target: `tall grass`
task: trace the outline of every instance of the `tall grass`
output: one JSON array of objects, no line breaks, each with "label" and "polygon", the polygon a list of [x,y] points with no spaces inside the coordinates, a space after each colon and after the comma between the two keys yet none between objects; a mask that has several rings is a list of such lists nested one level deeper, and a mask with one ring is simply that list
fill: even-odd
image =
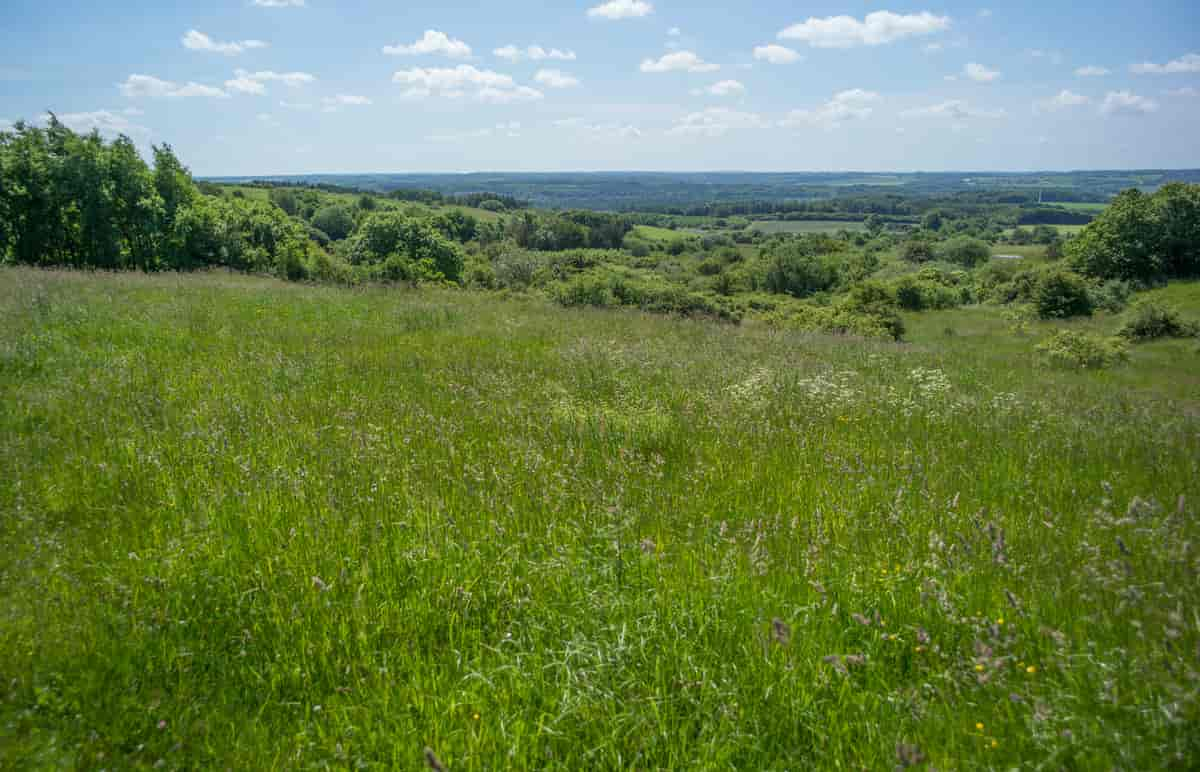
[{"label": "tall grass", "polygon": [[425,747],[448,768],[887,768],[924,758],[939,768],[1138,768],[1200,764],[1197,705],[1199,432],[1194,353],[1178,341],[1136,348],[1126,374],[1038,371],[1031,347],[981,309],[920,317],[910,345],[874,343],[613,312],[559,309],[539,300],[458,292],[312,288],[234,276],[115,276],[0,270],[0,765],[15,767],[419,767]]}]

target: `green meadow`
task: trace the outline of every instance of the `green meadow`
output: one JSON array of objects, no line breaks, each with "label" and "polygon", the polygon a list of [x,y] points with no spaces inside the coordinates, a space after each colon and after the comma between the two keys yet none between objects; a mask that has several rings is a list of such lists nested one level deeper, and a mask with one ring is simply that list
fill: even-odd
[{"label": "green meadow", "polygon": [[[1131,345],[1128,361],[1104,371],[1046,368],[1034,347],[1061,328],[1113,333],[1116,315],[1052,322],[1015,320],[997,305],[907,315],[905,343],[827,336],[750,321],[737,325],[624,311],[561,307],[534,293],[305,285],[236,274],[112,274],[0,268],[0,768],[510,768],[883,769],[925,762],[940,769],[1182,769],[1200,766],[1200,583],[1200,351],[1194,337]],[[1194,318],[1200,310],[1199,284],[1176,283],[1157,291]]]}]

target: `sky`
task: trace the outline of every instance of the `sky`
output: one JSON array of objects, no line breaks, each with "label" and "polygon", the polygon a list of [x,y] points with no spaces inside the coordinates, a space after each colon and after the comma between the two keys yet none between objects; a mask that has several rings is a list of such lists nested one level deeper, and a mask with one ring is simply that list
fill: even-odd
[{"label": "sky", "polygon": [[0,128],[19,119],[39,123],[50,110],[75,130],[128,135],[143,149],[166,142],[200,176],[320,173],[514,171],[991,171],[1200,167],[1200,3],[1195,0],[1119,0],[1083,5],[1067,0],[961,3],[752,0],[509,0],[465,3],[392,0],[178,0],[172,2],[6,0],[0,32]]}]

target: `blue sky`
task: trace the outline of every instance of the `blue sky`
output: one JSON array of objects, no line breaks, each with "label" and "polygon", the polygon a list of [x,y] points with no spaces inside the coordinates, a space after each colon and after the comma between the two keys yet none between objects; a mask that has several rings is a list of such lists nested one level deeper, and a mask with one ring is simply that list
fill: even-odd
[{"label": "blue sky", "polygon": [[143,147],[169,141],[194,172],[203,175],[326,172],[656,170],[991,170],[1200,167],[1200,4],[1193,0],[1126,0],[1083,6],[1063,0],[965,3],[612,0],[472,3],[371,0],[234,0],[160,2],[7,0],[0,53],[0,121],[36,120],[49,108],[73,128],[127,133]]}]

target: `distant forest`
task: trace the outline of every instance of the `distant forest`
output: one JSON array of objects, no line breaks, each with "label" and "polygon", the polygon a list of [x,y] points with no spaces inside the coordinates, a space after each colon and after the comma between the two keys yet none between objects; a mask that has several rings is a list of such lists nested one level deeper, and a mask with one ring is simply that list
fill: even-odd
[{"label": "distant forest", "polygon": [[896,205],[918,206],[920,199],[947,198],[983,204],[1102,203],[1130,187],[1152,192],[1168,182],[1200,183],[1200,170],[1108,171],[1012,173],[970,172],[922,173],[643,173],[639,172],[577,173],[368,174],[327,174],[287,176],[205,178],[213,182],[242,183],[256,180],[310,185],[321,184],[385,193],[403,190],[419,190],[454,197],[485,194],[546,208],[631,212],[635,211],[698,216],[723,216],[794,211],[837,211],[828,201],[852,199],[878,202],[878,208],[858,208],[857,213],[920,214],[922,210],[898,211]]}]

